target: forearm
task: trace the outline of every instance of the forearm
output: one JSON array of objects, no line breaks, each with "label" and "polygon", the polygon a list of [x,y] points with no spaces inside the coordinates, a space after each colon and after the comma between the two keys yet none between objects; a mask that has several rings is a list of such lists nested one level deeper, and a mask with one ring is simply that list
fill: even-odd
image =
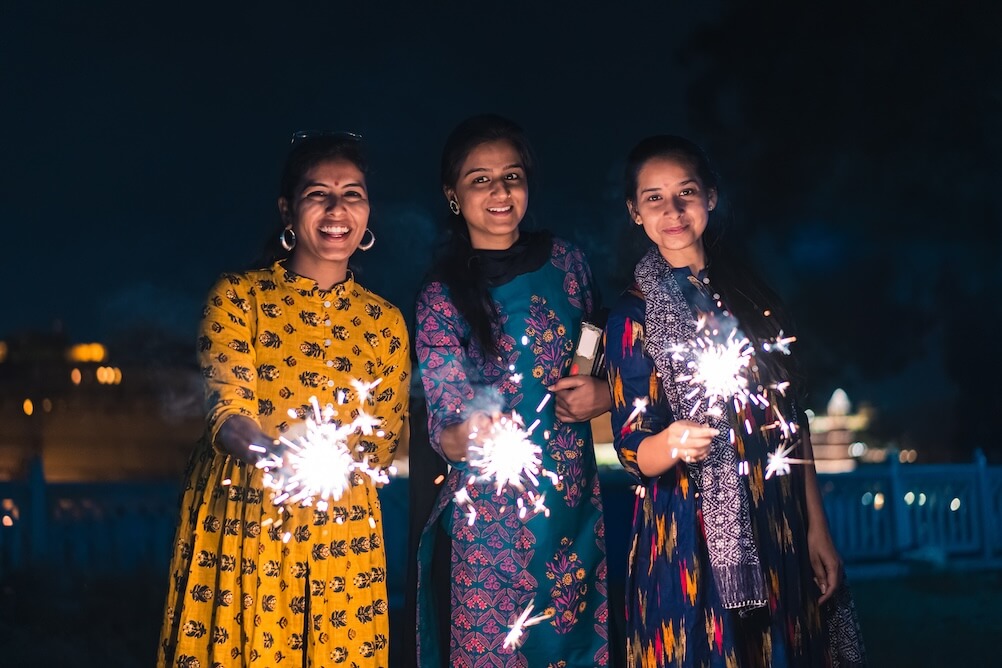
[{"label": "forearm", "polygon": [[642,474],[648,477],[656,477],[663,474],[675,466],[680,461],[680,455],[677,450],[673,453],[667,442],[667,432],[663,431],[648,436],[641,441],[637,449],[637,464]]},{"label": "forearm", "polygon": [[809,531],[820,530],[829,533],[827,520],[823,505],[815,466],[813,462],[813,450],[809,435],[806,431],[802,433],[803,458],[810,463],[805,464],[805,491]]}]

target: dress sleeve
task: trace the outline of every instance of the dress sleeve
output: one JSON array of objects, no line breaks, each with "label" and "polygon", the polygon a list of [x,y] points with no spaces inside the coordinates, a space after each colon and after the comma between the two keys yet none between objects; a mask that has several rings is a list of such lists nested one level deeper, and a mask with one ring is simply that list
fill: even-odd
[{"label": "dress sleeve", "polygon": [[406,325],[400,311],[394,308],[394,317],[390,325],[380,331],[383,347],[383,352],[380,359],[380,384],[373,390],[375,403],[374,414],[382,418],[382,422],[377,432],[371,437],[366,437],[367,445],[366,450],[370,455],[370,462],[385,467],[391,463],[395,454],[404,423],[407,418],[410,387],[410,359],[408,335]]},{"label": "dress sleeve", "polygon": [[198,342],[198,356],[200,368],[205,382],[205,405],[209,434],[213,444],[223,421],[234,415],[241,415],[257,420],[258,411],[257,398],[256,351],[253,345],[255,337],[256,313],[253,307],[253,295],[246,278],[229,274],[221,277],[210,291],[203,311]]},{"label": "dress sleeve", "polygon": [[445,428],[463,421],[467,418],[474,395],[474,390],[464,367],[466,353],[462,340],[468,328],[439,282],[433,282],[423,287],[416,305],[416,328],[415,349],[428,409],[429,440],[433,448],[444,457],[441,447],[441,433]]},{"label": "dress sleeve", "polygon": [[594,291],[594,285],[591,270],[583,251],[573,245],[561,240],[555,240],[553,262],[565,272],[563,290],[572,305],[581,310],[583,319],[591,321],[597,307]]},{"label": "dress sleeve", "polygon": [[[626,470],[639,481],[646,482],[647,478],[641,473],[637,464],[637,448],[645,438],[666,428],[672,421],[672,416],[663,394],[653,361],[644,350],[644,308],[642,299],[632,294],[624,296],[610,314],[605,333],[606,364],[613,401],[611,419],[615,446],[620,460]],[[647,400],[646,410],[630,420],[637,399]]]}]

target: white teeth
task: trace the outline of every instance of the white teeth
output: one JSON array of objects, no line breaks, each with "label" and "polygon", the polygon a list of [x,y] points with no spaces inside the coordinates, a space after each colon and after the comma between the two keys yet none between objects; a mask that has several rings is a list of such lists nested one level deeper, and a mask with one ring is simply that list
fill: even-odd
[{"label": "white teeth", "polygon": [[324,226],[320,228],[320,231],[326,234],[335,235],[341,235],[346,234],[350,231],[348,227],[340,226]]},{"label": "white teeth", "polygon": [[505,206],[507,207],[494,208],[488,207],[488,211],[495,213],[498,213],[507,212],[511,210],[511,206]]}]

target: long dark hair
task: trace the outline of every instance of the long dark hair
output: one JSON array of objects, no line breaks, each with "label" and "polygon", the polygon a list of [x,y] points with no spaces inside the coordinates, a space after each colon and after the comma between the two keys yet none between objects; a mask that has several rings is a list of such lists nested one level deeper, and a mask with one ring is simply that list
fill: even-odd
[{"label": "long dark hair", "polygon": [[[324,161],[345,160],[355,165],[364,176],[368,174],[368,163],[365,157],[359,136],[349,133],[319,133],[314,134],[298,133],[294,136],[293,144],[285,158],[279,182],[279,197],[284,198],[291,206],[295,199],[295,190],[308,171]],[[255,262],[255,267],[268,266],[279,260],[288,258],[291,252],[284,249],[280,243],[280,236],[287,223],[280,220],[279,225],[268,237],[261,254]]]},{"label": "long dark hair", "polygon": [[[702,238],[707,260],[707,272],[710,284],[719,295],[722,302],[737,320],[756,351],[756,358],[761,380],[767,382],[793,381],[797,389],[802,390],[805,386],[803,373],[795,355],[786,356],[775,352],[770,353],[763,350],[763,344],[775,339],[781,332],[787,337],[794,332],[794,324],[781,299],[749,264],[743,261],[725,237],[723,224],[715,219],[715,209]],[[706,191],[713,190],[720,196],[719,178],[702,148],[688,139],[672,135],[660,135],[643,139],[629,153],[625,167],[624,194],[627,201],[635,206],[639,172],[648,161],[657,158],[672,160],[683,164],[695,173]]]},{"label": "long dark hair", "polygon": [[[472,246],[466,222],[461,214],[450,213],[448,220],[448,236],[430,272],[430,279],[441,281],[448,287],[453,303],[470,327],[472,337],[485,353],[492,355],[498,351],[493,332],[498,318],[487,284],[474,265],[477,260],[475,250]],[[441,182],[444,189],[454,189],[458,183],[463,162],[476,147],[488,142],[505,141],[518,153],[530,189],[533,183],[534,163],[533,152],[523,130],[513,121],[497,115],[486,114],[470,117],[455,127],[446,140],[441,159]]]}]

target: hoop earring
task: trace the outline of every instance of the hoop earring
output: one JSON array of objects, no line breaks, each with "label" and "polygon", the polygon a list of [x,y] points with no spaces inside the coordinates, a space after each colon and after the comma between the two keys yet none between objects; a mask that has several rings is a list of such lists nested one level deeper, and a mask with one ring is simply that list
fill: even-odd
[{"label": "hoop earring", "polygon": [[[364,252],[370,250],[374,246],[376,239],[374,233],[367,227],[365,231],[370,235],[370,240],[366,243],[360,243],[358,248]],[[364,239],[364,233],[363,236]]]},{"label": "hoop earring", "polygon": [[289,226],[285,227],[280,234],[280,244],[285,251],[290,252],[295,248],[297,240],[295,233],[290,224]]},{"label": "hoop earring", "polygon": [[449,207],[454,215],[460,215],[460,206],[457,200],[453,199],[449,199]]}]

